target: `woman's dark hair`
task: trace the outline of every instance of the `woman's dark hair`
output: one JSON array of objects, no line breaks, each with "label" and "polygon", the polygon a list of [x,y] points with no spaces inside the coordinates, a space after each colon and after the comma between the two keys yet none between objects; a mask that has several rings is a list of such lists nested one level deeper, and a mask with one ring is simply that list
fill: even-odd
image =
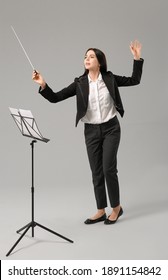
[{"label": "woman's dark hair", "polygon": [[[86,51],[86,55],[89,50],[93,50],[95,54],[100,65],[100,71],[101,73],[106,72],[107,72],[107,63],[105,54],[100,50],[96,48],[90,48]],[[88,74],[88,70],[86,68],[84,74]]]}]

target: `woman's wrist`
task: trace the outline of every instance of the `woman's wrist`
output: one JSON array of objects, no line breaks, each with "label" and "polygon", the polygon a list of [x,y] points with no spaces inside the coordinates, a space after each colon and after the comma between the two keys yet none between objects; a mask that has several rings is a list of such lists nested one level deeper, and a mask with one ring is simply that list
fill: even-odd
[{"label": "woman's wrist", "polygon": [[40,85],[42,90],[46,88],[46,82],[44,82]]},{"label": "woman's wrist", "polygon": [[134,60],[140,60],[140,56],[134,56]]}]

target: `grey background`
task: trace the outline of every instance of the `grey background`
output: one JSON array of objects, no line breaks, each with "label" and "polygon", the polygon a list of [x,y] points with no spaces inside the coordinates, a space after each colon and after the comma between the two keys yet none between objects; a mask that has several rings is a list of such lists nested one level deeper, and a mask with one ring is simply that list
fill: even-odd
[{"label": "grey background", "polygon": [[[20,0],[0,0],[0,91],[1,95],[0,110],[1,114],[0,123],[1,140],[0,149],[0,168],[1,172],[0,183],[0,257],[4,260],[7,252],[19,237],[15,231],[30,221],[31,152],[30,139],[22,136],[11,117],[8,106],[31,110],[43,135],[52,139],[48,144],[38,142],[35,146],[35,220],[75,241],[73,245],[43,230],[35,228],[35,238],[31,239],[31,231],[18,245],[8,259],[167,259],[168,209],[168,154],[167,150],[168,136],[168,114],[167,73],[168,57],[167,16],[168,4],[167,0],[104,0],[81,1],[77,0],[66,1],[42,0],[30,1]],[[120,90],[125,109],[125,115],[124,119],[119,118],[122,129],[122,138],[118,156],[118,164],[122,205],[124,209],[124,215],[116,225],[107,227],[102,223],[88,227],[82,222],[87,218],[95,213],[96,207],[93,192],[90,172],[86,154],[83,133],[83,126],[80,122],[78,129],[74,127],[76,110],[75,97],[58,104],[51,104],[37,94],[38,86],[31,80],[32,70],[11,29],[13,25],[34,65],[43,75],[51,87],[56,91],[70,84],[75,77],[83,74],[83,60],[86,49],[90,47],[96,47],[101,49],[105,52],[108,62],[108,69],[117,74],[130,76],[132,69],[132,56],[129,49],[130,40],[139,39],[143,46],[142,56],[145,60],[142,80],[139,86]],[[106,214],[110,213],[109,207]]]}]

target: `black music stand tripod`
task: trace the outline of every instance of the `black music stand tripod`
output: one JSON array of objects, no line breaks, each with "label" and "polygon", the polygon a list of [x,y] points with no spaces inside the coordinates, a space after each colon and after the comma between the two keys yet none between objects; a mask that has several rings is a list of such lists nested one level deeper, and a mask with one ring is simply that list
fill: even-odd
[{"label": "black music stand tripod", "polygon": [[46,143],[50,140],[48,139],[43,137],[38,128],[34,118],[31,112],[32,111],[24,110],[19,110],[11,108],[10,107],[11,114],[20,130],[22,134],[22,135],[33,138],[32,142],[30,143],[31,147],[32,171],[32,176],[31,197],[31,222],[27,224],[15,232],[20,233],[23,229],[24,231],[19,238],[6,255],[7,256],[9,256],[13,250],[25,235],[28,231],[31,227],[32,229],[32,237],[34,237],[34,228],[37,226],[41,228],[70,242],[73,243],[73,241],[62,235],[36,222],[34,218],[34,145],[37,141],[35,140],[39,140],[42,141]]}]

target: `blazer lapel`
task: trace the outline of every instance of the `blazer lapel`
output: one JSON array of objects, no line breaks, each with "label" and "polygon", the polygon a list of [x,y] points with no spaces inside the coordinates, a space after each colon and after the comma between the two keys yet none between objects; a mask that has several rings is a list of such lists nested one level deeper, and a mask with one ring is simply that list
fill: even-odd
[{"label": "blazer lapel", "polygon": [[124,110],[122,102],[118,88],[117,84],[116,84],[114,76],[112,72],[108,72],[102,75],[102,76],[105,83],[108,89],[110,94],[113,99],[115,107],[116,107],[117,111],[119,111],[120,114],[123,118],[124,112]]},{"label": "blazer lapel", "polygon": [[108,89],[110,94],[112,97],[114,101],[116,101],[115,94],[115,90],[114,77],[112,73],[110,72],[111,73],[107,72],[109,73],[104,73],[103,72],[102,77]]},{"label": "blazer lapel", "polygon": [[89,88],[88,77],[86,76],[82,76],[78,81],[78,86],[80,91],[81,97],[82,95],[82,101],[83,99],[84,104],[86,107],[87,109],[88,104]]}]

